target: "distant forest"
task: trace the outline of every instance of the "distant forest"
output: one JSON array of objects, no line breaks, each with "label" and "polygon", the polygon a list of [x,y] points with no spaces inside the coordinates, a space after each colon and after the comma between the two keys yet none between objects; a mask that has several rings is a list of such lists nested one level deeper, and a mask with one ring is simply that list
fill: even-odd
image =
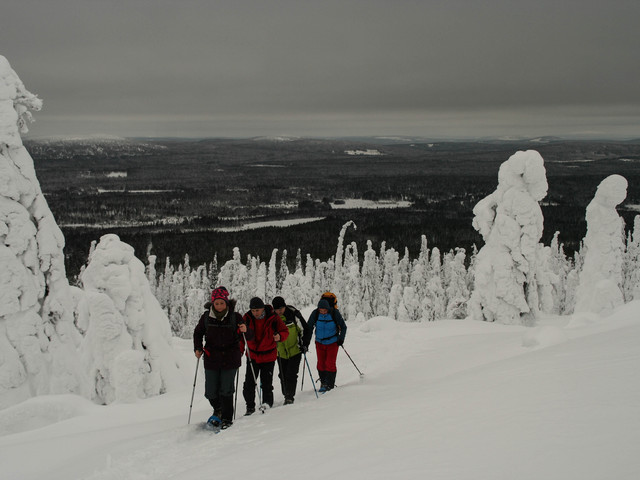
[{"label": "distant forest", "polygon": [[[115,233],[135,248],[137,256],[145,263],[148,252],[158,257],[158,272],[168,256],[173,265],[182,264],[186,253],[194,266],[211,261],[216,254],[220,264],[231,258],[233,247],[267,261],[273,249],[287,250],[289,261],[294,262],[297,250],[325,260],[335,253],[337,233],[345,222],[353,219],[358,230],[349,230],[345,242],[357,242],[361,255],[370,239],[376,249],[384,240],[388,247],[418,255],[422,234],[431,246],[446,252],[459,246],[469,251],[475,243],[479,248],[483,241],[471,225],[474,205],[496,188],[499,166],[518,150],[536,149],[544,157],[550,191],[541,204],[545,219],[543,242],[547,245],[557,230],[568,255],[578,248],[586,230],[585,209],[601,180],[613,173],[624,175],[629,182],[627,199],[618,211],[631,226],[640,200],[640,142],[600,142],[548,140],[541,142],[461,142],[439,143],[400,142],[385,143],[371,139],[228,140],[132,139],[119,141],[49,142],[26,141],[43,191],[64,234],[68,277],[73,279],[84,265],[92,241],[107,233]],[[323,220],[280,228],[272,227],[243,231],[221,232],[215,230],[260,221],[289,219],[314,216]],[[356,198],[378,201],[399,200],[410,202],[410,207],[391,209],[332,209],[343,200]],[[354,155],[350,152],[373,150],[381,155]]]}]

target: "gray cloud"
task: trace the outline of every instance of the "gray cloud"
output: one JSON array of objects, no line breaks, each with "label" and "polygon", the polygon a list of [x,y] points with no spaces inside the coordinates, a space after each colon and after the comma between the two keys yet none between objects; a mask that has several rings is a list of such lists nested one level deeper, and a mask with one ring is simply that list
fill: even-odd
[{"label": "gray cloud", "polygon": [[162,132],[221,135],[292,134],[364,134],[368,127],[372,134],[431,134],[429,127],[468,136],[507,133],[501,130],[518,128],[523,134],[567,134],[573,129],[606,132],[611,135],[632,135],[640,120],[640,64],[637,60],[640,42],[636,19],[640,18],[640,4],[636,1],[474,1],[293,1],[105,0],[9,0],[0,19],[0,53],[6,56],[30,90],[44,98],[45,108],[32,129],[33,134],[68,133],[156,134]]}]

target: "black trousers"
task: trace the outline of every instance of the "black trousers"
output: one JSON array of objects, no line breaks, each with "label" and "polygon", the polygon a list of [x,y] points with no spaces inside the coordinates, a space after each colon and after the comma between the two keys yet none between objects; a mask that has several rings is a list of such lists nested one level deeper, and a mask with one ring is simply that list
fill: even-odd
[{"label": "black trousers", "polygon": [[257,363],[254,359],[247,363],[244,383],[243,386],[243,396],[248,408],[256,408],[255,397],[256,384],[254,378],[254,372],[258,379],[262,392],[262,402],[268,404],[271,408],[273,405],[273,374],[275,362]]},{"label": "black trousers", "polygon": [[288,359],[278,358],[279,370],[279,376],[281,383],[282,393],[285,399],[293,400],[296,392],[299,369],[302,357],[302,353],[295,355]]},{"label": "black trousers", "polygon": [[211,370],[205,369],[205,396],[209,401],[214,410],[214,414],[218,415],[223,420],[231,421],[233,418],[233,395],[235,390],[234,385],[235,379],[238,369],[229,369]]}]

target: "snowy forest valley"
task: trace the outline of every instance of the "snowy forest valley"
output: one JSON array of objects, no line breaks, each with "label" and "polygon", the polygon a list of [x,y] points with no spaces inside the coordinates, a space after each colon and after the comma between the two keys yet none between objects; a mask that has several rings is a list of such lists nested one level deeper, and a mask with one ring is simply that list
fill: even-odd
[{"label": "snowy forest valley", "polygon": [[[266,261],[274,248],[289,251],[289,268],[293,269],[297,249],[323,261],[335,254],[335,243],[342,224],[353,219],[358,229],[348,231],[348,241],[358,243],[362,253],[369,239],[377,250],[381,244],[418,256],[424,234],[430,246],[446,252],[460,246],[469,252],[474,244],[480,248],[483,238],[472,228],[473,206],[496,187],[498,167],[517,150],[535,149],[543,156],[550,190],[541,205],[544,216],[543,244],[549,244],[556,230],[568,256],[578,249],[586,230],[584,211],[601,180],[613,173],[623,175],[629,182],[627,198],[617,209],[629,228],[640,206],[640,141],[570,141],[552,137],[527,140],[500,140],[441,142],[399,138],[325,139],[275,138],[238,139],[124,139],[108,137],[48,140],[25,140],[25,146],[32,156],[41,187],[64,236],[67,273],[72,281],[86,261],[90,243],[106,233],[115,233],[133,247],[141,260],[149,253],[156,255],[160,270],[167,256],[174,266],[181,264],[188,253],[192,267],[210,262],[216,253],[219,264],[231,258],[233,248],[240,245],[242,255],[250,254]],[[280,220],[287,228],[242,229],[243,225]]]}]

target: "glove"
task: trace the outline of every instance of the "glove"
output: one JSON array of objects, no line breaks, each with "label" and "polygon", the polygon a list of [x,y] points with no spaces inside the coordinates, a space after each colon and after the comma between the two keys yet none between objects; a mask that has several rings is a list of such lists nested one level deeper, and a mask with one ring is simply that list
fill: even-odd
[{"label": "glove", "polygon": [[303,345],[299,347],[302,353],[305,354],[308,352],[308,346]]},{"label": "glove", "polygon": [[342,346],[344,342],[344,340],[342,339],[338,339],[337,344],[339,345],[337,346]]}]

